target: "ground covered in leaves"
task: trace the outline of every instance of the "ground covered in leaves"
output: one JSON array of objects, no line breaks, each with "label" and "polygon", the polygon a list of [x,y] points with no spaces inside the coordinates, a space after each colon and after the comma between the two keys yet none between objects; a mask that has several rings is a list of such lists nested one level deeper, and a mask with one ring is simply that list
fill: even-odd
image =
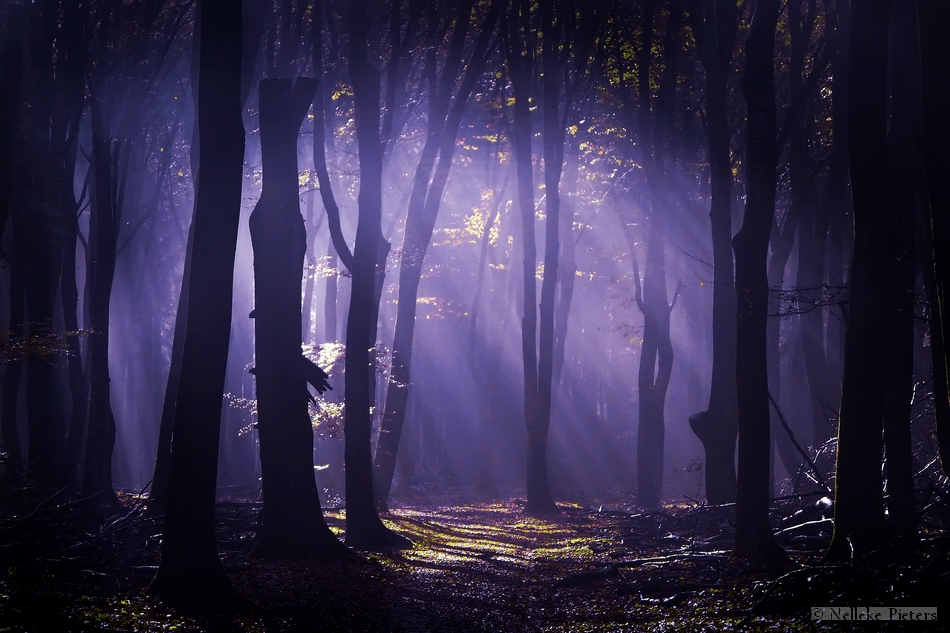
[{"label": "ground covered in leaves", "polygon": [[[45,499],[29,513],[14,516],[5,511],[0,521],[0,631],[72,632],[97,631],[397,632],[738,631],[851,631],[848,622],[812,622],[811,606],[941,606],[950,589],[949,537],[941,533],[925,534],[919,548],[870,563],[823,566],[819,555],[828,535],[826,521],[807,515],[809,529],[796,528],[779,533],[794,561],[789,569],[762,569],[753,563],[728,560],[731,537],[727,510],[671,505],[652,513],[609,505],[593,507],[561,504],[559,516],[540,518],[526,516],[520,500],[472,505],[398,506],[385,516],[386,524],[415,541],[413,549],[382,553],[364,552],[350,561],[334,563],[258,561],[249,557],[259,504],[234,500],[219,504],[219,547],[235,588],[262,608],[262,613],[207,614],[173,609],[145,593],[158,561],[159,538],[135,497],[125,498],[126,509],[93,533],[76,533],[68,500]],[[854,630],[907,630],[907,623],[858,623]],[[345,526],[343,510],[327,511],[327,521],[341,537]],[[915,623],[914,630],[942,630],[935,624]]]}]

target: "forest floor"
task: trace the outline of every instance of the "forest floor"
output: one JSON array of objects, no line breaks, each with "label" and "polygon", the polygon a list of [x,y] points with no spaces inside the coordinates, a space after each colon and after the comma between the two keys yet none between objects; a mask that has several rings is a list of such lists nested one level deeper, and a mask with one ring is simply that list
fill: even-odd
[{"label": "forest floor", "polygon": [[[415,542],[414,548],[386,553],[362,552],[351,561],[332,563],[268,561],[249,559],[258,504],[236,500],[219,504],[219,550],[236,589],[263,609],[263,614],[234,613],[213,615],[170,608],[145,592],[158,560],[158,537],[142,535],[146,523],[139,498],[125,497],[126,510],[93,534],[71,534],[64,528],[63,503],[49,500],[16,517],[0,506],[0,631],[49,633],[97,631],[356,632],[411,632],[796,631],[891,630],[907,630],[907,623],[815,622],[810,616],[812,606],[941,606],[950,592],[950,563],[946,533],[925,534],[920,546],[911,553],[872,564],[822,565],[820,555],[826,532],[784,541],[793,561],[788,569],[768,569],[729,559],[729,518],[701,506],[668,506],[655,511],[560,504],[560,514],[549,519],[526,516],[521,500],[453,506],[449,501],[392,508],[383,521]],[[343,511],[327,511],[327,521],[341,537],[345,524]],[[935,623],[916,623],[912,630],[940,630]]]}]

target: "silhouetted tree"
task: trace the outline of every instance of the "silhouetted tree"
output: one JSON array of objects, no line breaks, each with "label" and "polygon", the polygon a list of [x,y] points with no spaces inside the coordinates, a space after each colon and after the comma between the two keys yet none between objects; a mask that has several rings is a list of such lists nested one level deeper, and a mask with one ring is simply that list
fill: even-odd
[{"label": "silhouetted tree", "polygon": [[736,406],[735,363],[736,338],[734,309],[736,304],[733,272],[731,210],[733,177],[730,159],[730,137],[728,116],[729,98],[729,73],[739,20],[738,6],[734,1],[685,0],[699,57],[705,72],[706,121],[711,199],[710,219],[712,235],[714,278],[713,299],[713,355],[709,405],[706,411],[690,416],[690,427],[703,444],[706,459],[705,468],[706,494],[711,505],[735,501],[735,454],[738,429]]},{"label": "silhouetted tree", "polygon": [[895,532],[910,539],[917,538],[917,514],[915,504],[914,470],[911,431],[912,406],[914,398],[914,332],[916,281],[915,219],[918,187],[922,184],[923,168],[914,142],[920,133],[920,63],[916,5],[914,0],[893,0],[892,8],[889,85],[890,105],[887,140],[890,163],[890,196],[892,207],[890,221],[891,271],[889,277],[890,335],[886,337],[889,358],[885,360],[886,373],[883,417],[884,431],[887,518]]},{"label": "silhouetted tree", "polygon": [[944,31],[950,17],[950,4],[938,0],[918,0],[922,98],[922,130],[920,144],[927,175],[930,227],[933,237],[934,296],[931,296],[931,331],[935,386],[935,403],[939,453],[944,472],[950,474],[950,393],[947,388],[948,364],[950,360],[950,304],[948,300],[948,285],[950,281],[950,191],[945,184],[945,174],[950,173],[950,155],[946,150],[950,137],[950,119],[946,115],[946,104],[950,102],[950,66],[944,62],[950,55],[950,40]]},{"label": "silhouetted tree", "polygon": [[876,347],[891,334],[887,331],[890,306],[881,297],[887,297],[892,262],[881,253],[889,252],[892,243],[888,170],[887,125],[887,71],[890,0],[868,0],[851,4],[851,17],[848,110],[850,168],[854,215],[854,250],[851,263],[849,322],[846,335],[842,399],[839,417],[835,499],[835,525],[833,538],[827,556],[836,559],[867,554],[880,546],[883,537],[884,511],[881,484],[881,471],[885,368]]},{"label": "silhouetted tree", "polygon": [[83,497],[95,497],[88,505],[91,516],[96,517],[104,509],[116,506],[118,502],[112,483],[112,457],[116,435],[116,423],[111,401],[111,381],[109,367],[110,303],[116,267],[116,252],[126,178],[119,171],[119,162],[125,155],[123,144],[110,136],[103,106],[95,103],[92,108],[94,191],[90,222],[89,320],[93,331],[89,345],[90,368],[90,387],[85,462],[83,477]]},{"label": "silhouetted tree", "polygon": [[299,77],[292,86],[290,79],[263,79],[260,84],[260,118],[263,186],[259,201],[249,219],[254,255],[255,289],[255,373],[264,507],[257,536],[256,555],[274,557],[290,557],[333,554],[343,549],[324,521],[314,478],[312,446],[313,432],[307,409],[307,366],[316,377],[314,387],[322,393],[326,389],[325,375],[301,354],[301,304],[300,279],[306,248],[306,230],[298,206],[297,132],[316,92],[317,80]]},{"label": "silhouetted tree", "polygon": [[776,115],[773,70],[773,50],[780,0],[757,0],[746,42],[746,66],[742,84],[747,104],[746,203],[742,225],[733,241],[736,266],[736,374],[738,417],[739,422],[735,541],[733,555],[741,557],[756,556],[775,563],[785,563],[788,557],[775,541],[769,522],[769,503],[771,488],[769,461],[771,447],[766,345],[768,310],[768,290],[767,260],[769,239],[774,216],[776,191]]},{"label": "silhouetted tree", "polygon": [[346,543],[357,548],[403,547],[410,545],[409,541],[383,525],[377,513],[373,491],[371,444],[373,392],[371,374],[375,372],[371,351],[375,346],[375,334],[379,308],[379,297],[388,245],[381,232],[383,146],[380,136],[380,76],[368,58],[368,32],[371,19],[367,0],[354,0],[349,3],[349,66],[353,86],[360,175],[358,207],[359,215],[351,265],[352,286],[346,333],[345,375],[345,447],[347,520]]},{"label": "silhouetted tree", "polygon": [[190,293],[201,300],[188,302],[179,387],[176,400],[167,506],[165,515],[161,563],[149,590],[179,602],[199,604],[231,603],[235,595],[219,559],[215,541],[214,507],[221,410],[230,334],[234,259],[241,200],[245,133],[242,118],[241,69],[242,21],[232,2],[225,0],[199,0],[195,34],[198,65],[197,123],[199,148],[189,278]]}]

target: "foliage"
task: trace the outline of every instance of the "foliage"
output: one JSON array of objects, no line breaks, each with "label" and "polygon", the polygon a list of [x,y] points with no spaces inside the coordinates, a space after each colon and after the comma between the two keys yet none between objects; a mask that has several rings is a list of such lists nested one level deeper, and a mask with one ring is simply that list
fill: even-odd
[{"label": "foliage", "polygon": [[82,329],[73,331],[41,331],[26,336],[10,330],[0,331],[0,364],[25,361],[33,359],[40,359],[49,360],[57,354],[68,354],[68,337],[86,336],[95,333],[90,329]]}]

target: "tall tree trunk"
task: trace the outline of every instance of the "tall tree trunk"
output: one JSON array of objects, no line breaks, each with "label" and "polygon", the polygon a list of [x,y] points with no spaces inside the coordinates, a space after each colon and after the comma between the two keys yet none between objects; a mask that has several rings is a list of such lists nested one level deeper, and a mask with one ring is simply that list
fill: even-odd
[{"label": "tall tree trunk", "polygon": [[[76,276],[76,252],[79,229],[78,222],[79,205],[73,192],[72,182],[76,170],[79,130],[83,106],[85,84],[83,75],[86,53],[82,30],[82,4],[77,2],[64,5],[63,57],[56,102],[54,134],[62,136],[63,156],[62,190],[59,196],[63,230],[63,255],[60,288],[65,331],[73,333],[79,330],[77,309],[79,297]],[[63,469],[68,482],[76,479],[86,424],[88,392],[88,382],[82,366],[82,357],[78,334],[66,336],[68,352],[68,380],[71,399],[71,409]]]},{"label": "tall tree trunk", "polygon": [[260,200],[251,215],[249,222],[254,255],[255,299],[255,346],[258,422],[264,506],[254,554],[264,557],[296,557],[334,554],[343,549],[324,521],[314,477],[312,449],[313,433],[307,409],[307,377],[302,368],[307,361],[301,355],[301,303],[300,278],[305,256],[307,236],[298,201],[297,133],[316,91],[317,83],[314,79],[298,78],[293,86],[290,79],[265,79],[260,82],[260,117],[263,183]]},{"label": "tall tree trunk", "polygon": [[[18,125],[16,114],[19,100],[23,55],[23,47],[16,34],[23,31],[22,20],[11,10],[2,23],[4,45],[2,53],[3,71],[0,77],[0,119],[6,123],[0,127],[0,238],[2,238],[10,212],[10,203],[16,180],[15,141],[14,131]],[[22,362],[15,359],[6,363],[0,383],[3,390],[3,398],[0,407],[0,433],[2,433],[4,450],[7,454],[14,473],[22,472],[23,466],[19,435],[17,424],[20,385],[22,372]],[[10,281],[9,330],[16,336],[21,336],[24,316],[24,298],[21,239],[13,239],[12,258],[10,269]]]},{"label": "tall tree trunk", "polygon": [[890,39],[890,119],[887,142],[890,159],[890,191],[893,208],[889,221],[892,249],[889,300],[891,323],[886,341],[889,347],[883,412],[888,519],[896,533],[912,540],[917,539],[917,514],[915,504],[913,453],[911,434],[911,408],[914,395],[914,333],[916,281],[915,219],[917,174],[923,172],[914,143],[920,132],[920,62],[917,29],[917,12],[914,0],[894,0]]},{"label": "tall tree trunk", "polygon": [[851,17],[848,108],[849,130],[862,132],[848,135],[854,217],[854,249],[851,261],[849,320],[846,336],[842,399],[839,417],[835,501],[835,526],[832,541],[826,556],[832,560],[867,554],[880,544],[884,522],[883,500],[881,487],[882,419],[885,372],[877,347],[889,335],[886,328],[889,319],[887,297],[891,262],[880,254],[891,250],[887,149],[887,48],[890,0],[869,0],[853,3]]},{"label": "tall tree trunk", "polygon": [[[946,106],[950,101],[950,66],[945,61],[950,58],[950,41],[945,32],[945,25],[950,23],[950,4],[939,0],[918,0],[922,96],[923,130],[920,145],[927,174],[931,229],[933,234],[933,264],[935,273],[936,299],[931,307],[936,319],[934,329],[940,328],[939,336],[932,336],[934,363],[942,365],[934,376],[947,376],[950,359],[950,304],[948,300],[948,285],[950,281],[950,191],[945,183],[946,174],[950,172],[950,157],[946,150],[950,140],[950,119],[946,114]],[[946,389],[934,395],[940,400],[936,404],[936,420],[940,460],[945,473],[950,474],[950,393]]]},{"label": "tall tree trunk", "polygon": [[[801,347],[808,386],[812,426],[812,445],[819,446],[833,434],[827,412],[832,404],[824,343],[824,311],[821,307],[826,238],[830,216],[826,206],[819,207],[818,194],[814,181],[814,169],[808,151],[808,139],[811,126],[805,105],[816,93],[814,73],[824,71],[820,59],[814,60],[812,71],[807,80],[804,76],[806,65],[806,54],[816,22],[816,0],[789,3],[787,26],[791,41],[791,52],[788,75],[792,100],[782,131],[789,130],[789,171],[792,212],[798,223],[798,255],[796,280],[799,296],[799,322],[801,334]],[[825,46],[831,46],[830,40],[826,39]]]},{"label": "tall tree trunk", "polygon": [[[845,219],[851,208],[848,154],[848,89],[847,85],[849,50],[849,0],[839,0],[831,17],[837,43],[835,54],[831,61],[833,97],[832,114],[833,143],[828,176],[819,214],[827,222],[828,230],[826,253],[828,262],[826,275],[829,286],[833,289],[844,286],[843,270],[844,254],[843,243]],[[826,340],[825,349],[829,387],[829,405],[835,412],[840,404],[840,398],[845,324],[840,312],[829,311],[826,327]],[[832,420],[832,438],[836,429]]]},{"label": "tall tree trunk", "polygon": [[[20,128],[27,135],[16,159],[25,165],[24,198],[10,210],[19,224],[18,239],[23,241],[24,281],[28,336],[43,336],[52,333],[62,254],[59,236],[59,217],[45,209],[58,210],[56,196],[62,186],[63,170],[56,162],[64,147],[52,137],[51,122],[53,117],[54,65],[55,5],[36,3],[25,8],[30,37],[24,51],[24,62],[31,71],[23,76],[22,99],[31,106],[22,110],[23,116]],[[53,410],[53,365],[48,359],[33,355],[26,360],[26,408],[29,435],[28,456],[28,476],[46,486],[60,486],[62,482],[62,427]]]},{"label": "tall tree trunk", "polygon": [[187,282],[192,294],[203,300],[187,304],[179,389],[176,400],[168,494],[160,566],[149,590],[179,602],[201,605],[233,603],[236,596],[216,551],[214,509],[221,412],[230,334],[234,261],[241,204],[245,133],[242,118],[241,81],[242,18],[229,0],[199,0],[195,29],[199,66],[197,127],[200,150],[196,184],[191,265]]},{"label": "tall tree trunk", "polygon": [[787,564],[788,557],[775,541],[769,522],[769,502],[771,490],[769,463],[771,448],[766,342],[768,314],[768,285],[767,262],[769,239],[774,216],[776,191],[776,113],[773,80],[773,46],[779,11],[779,0],[757,0],[746,42],[746,67],[742,83],[747,105],[746,169],[747,173],[746,205],[742,225],[733,242],[736,262],[736,375],[738,418],[739,422],[735,541],[733,555],[740,557],[758,556],[771,563]]},{"label": "tall tree trunk", "polygon": [[528,504],[534,509],[550,508],[554,505],[547,487],[547,472],[538,470],[545,466],[547,446],[539,446],[540,437],[538,420],[541,412],[539,388],[537,342],[538,321],[536,276],[537,254],[534,213],[534,192],[532,160],[530,110],[530,83],[533,61],[530,23],[530,10],[528,2],[513,0],[505,34],[507,51],[506,60],[509,67],[515,100],[512,127],[512,137],[517,175],[518,205],[520,210],[522,229],[523,280],[522,353],[524,372],[524,413],[528,436],[527,482],[528,486]]},{"label": "tall tree trunk", "polygon": [[706,411],[690,416],[690,427],[703,444],[706,459],[705,472],[707,498],[710,504],[717,505],[733,502],[736,497],[735,451],[738,428],[736,404],[736,320],[734,312],[736,302],[733,271],[731,209],[733,179],[731,170],[730,151],[728,75],[738,24],[738,8],[734,2],[715,3],[710,0],[685,0],[706,77],[708,151],[710,167],[711,201],[710,215],[713,251],[714,280],[713,297],[713,355],[709,405]]},{"label": "tall tree trunk", "polygon": [[95,518],[119,504],[112,483],[112,455],[115,444],[116,424],[111,401],[111,381],[108,362],[110,329],[110,302],[115,273],[118,229],[121,222],[121,195],[118,170],[119,159],[124,157],[123,144],[109,137],[107,125],[99,105],[93,104],[93,164],[95,183],[90,219],[89,313],[92,332],[89,347],[90,369],[90,385],[85,464],[83,479],[83,497],[95,497],[88,505],[90,518]]},{"label": "tall tree trunk", "polygon": [[564,70],[560,57],[560,48],[568,46],[563,40],[566,16],[563,11],[555,12],[554,3],[542,3],[540,7],[542,35],[542,129],[545,190],[545,242],[543,272],[539,310],[538,383],[538,414],[533,423],[528,425],[527,492],[526,512],[545,513],[558,511],[550,492],[547,457],[552,405],[555,319],[555,298],[557,287],[560,244],[560,215],[561,211],[560,182],[563,165],[564,139],[565,132],[559,111]]},{"label": "tall tree trunk", "polygon": [[377,513],[373,491],[371,443],[373,391],[371,348],[375,347],[374,334],[379,311],[377,286],[383,270],[379,270],[379,254],[387,249],[381,230],[382,178],[383,148],[380,137],[380,76],[368,59],[369,8],[366,0],[353,0],[349,6],[350,37],[349,42],[351,79],[353,85],[360,172],[360,184],[358,200],[359,215],[351,268],[352,284],[350,304],[347,320],[345,366],[345,446],[347,523],[346,544],[367,549],[409,546],[410,542],[383,525]]}]

